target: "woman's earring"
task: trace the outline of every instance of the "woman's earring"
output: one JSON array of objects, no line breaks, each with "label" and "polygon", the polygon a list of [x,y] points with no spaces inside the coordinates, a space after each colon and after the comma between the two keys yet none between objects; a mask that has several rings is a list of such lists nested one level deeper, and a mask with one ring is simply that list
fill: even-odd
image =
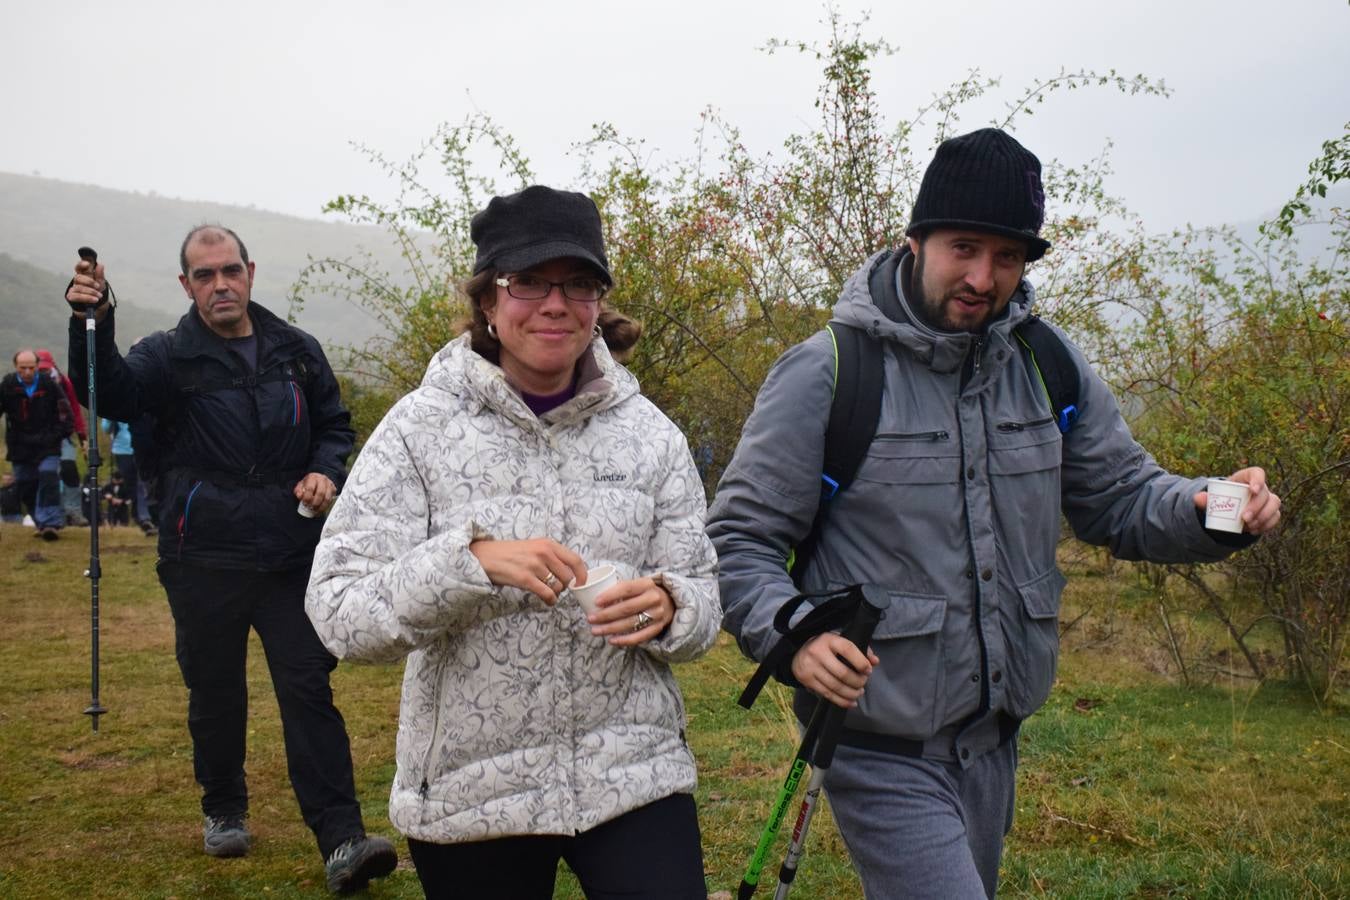
[{"label": "woman's earring", "polygon": [[489,322],[486,329],[489,337],[495,341],[499,341],[499,337],[495,328],[495,324]]},{"label": "woman's earring", "polygon": [[599,338],[603,337],[603,331],[601,327],[598,322],[593,326],[592,335],[593,333],[593,338]]}]

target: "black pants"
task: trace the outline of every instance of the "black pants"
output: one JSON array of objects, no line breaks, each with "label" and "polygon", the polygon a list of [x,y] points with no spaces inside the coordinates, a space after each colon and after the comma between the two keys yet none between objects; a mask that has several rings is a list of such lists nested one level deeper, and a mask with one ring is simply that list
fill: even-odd
[{"label": "black pants", "polygon": [[543,835],[511,837],[470,843],[436,844],[409,839],[409,848],[426,896],[431,900],[498,898],[513,900],[545,900],[552,897],[559,859],[565,860],[578,879],[588,899],[699,900],[707,897],[699,832],[694,801],[689,794],[677,794],[646,805],[576,836]]},{"label": "black pants", "polygon": [[343,718],[334,705],[328,678],[337,661],[322,645],[303,609],[308,568],[272,573],[207,569],[161,559],[157,569],[175,620],[177,660],[189,693],[188,724],[193,743],[194,774],[203,791],[201,806],[207,816],[247,812],[248,800],[244,768],[247,715],[246,653],[250,626],[257,631],[262,643],[280,711],[290,779],[305,822],[314,833],[325,859],[344,840],[364,833],[354,782],[349,742]]}]

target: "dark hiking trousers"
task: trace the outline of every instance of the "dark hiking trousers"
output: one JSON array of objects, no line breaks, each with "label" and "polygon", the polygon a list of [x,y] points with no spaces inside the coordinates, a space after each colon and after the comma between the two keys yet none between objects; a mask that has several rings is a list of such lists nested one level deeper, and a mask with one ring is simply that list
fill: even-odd
[{"label": "dark hiking trousers", "polygon": [[482,898],[510,898],[514,900],[547,900],[553,896],[558,863],[561,858],[573,870],[588,900],[703,900],[707,895],[696,807],[692,795],[680,793],[657,800],[576,835],[526,835],[452,844],[435,844],[408,838],[409,849],[427,900],[478,900]]},{"label": "dark hiking trousers", "polygon": [[193,744],[194,774],[203,791],[201,806],[205,815],[218,816],[244,813],[249,808],[244,769],[247,717],[246,655],[250,628],[256,630],[261,640],[280,711],[289,775],[304,820],[315,835],[325,860],[344,840],[364,833],[354,785],[349,743],[343,718],[333,703],[329,677],[337,661],[321,644],[303,607],[309,573],[307,568],[276,572],[206,569],[161,558],[157,569],[175,620],[177,660],[189,693],[188,724]]}]

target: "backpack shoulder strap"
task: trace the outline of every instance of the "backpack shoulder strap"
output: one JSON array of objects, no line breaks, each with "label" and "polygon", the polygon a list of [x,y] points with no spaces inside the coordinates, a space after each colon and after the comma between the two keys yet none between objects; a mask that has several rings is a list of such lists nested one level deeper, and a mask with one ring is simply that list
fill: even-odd
[{"label": "backpack shoulder strap", "polygon": [[874,437],[880,413],[882,389],[882,348],[880,342],[859,328],[831,322],[828,327],[835,349],[835,375],[831,409],[825,436],[825,450],[822,477],[826,501],[850,485]]},{"label": "backpack shoulder strap", "polygon": [[809,532],[789,558],[788,567],[794,582],[799,581],[807,563],[812,557],[833,498],[852,483],[874,437],[879,419],[883,386],[881,343],[862,329],[838,323],[826,325],[834,350],[834,389],[824,441],[821,499]]},{"label": "backpack shoulder strap", "polygon": [[1062,434],[1068,434],[1079,414],[1078,400],[1081,390],[1081,383],[1077,367],[1064,342],[1043,320],[1033,315],[1015,328],[1014,332],[1032,369],[1038,376],[1044,389],[1057,425]]}]

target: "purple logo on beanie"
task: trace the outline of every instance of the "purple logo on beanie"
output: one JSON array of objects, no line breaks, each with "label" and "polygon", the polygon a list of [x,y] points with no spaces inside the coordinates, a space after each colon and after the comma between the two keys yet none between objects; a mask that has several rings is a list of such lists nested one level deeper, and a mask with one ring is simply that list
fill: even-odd
[{"label": "purple logo on beanie", "polygon": [[1026,175],[1029,192],[1035,210],[1036,218],[1033,230],[1038,232],[1044,222],[1044,192],[1039,171],[1028,169]]}]

